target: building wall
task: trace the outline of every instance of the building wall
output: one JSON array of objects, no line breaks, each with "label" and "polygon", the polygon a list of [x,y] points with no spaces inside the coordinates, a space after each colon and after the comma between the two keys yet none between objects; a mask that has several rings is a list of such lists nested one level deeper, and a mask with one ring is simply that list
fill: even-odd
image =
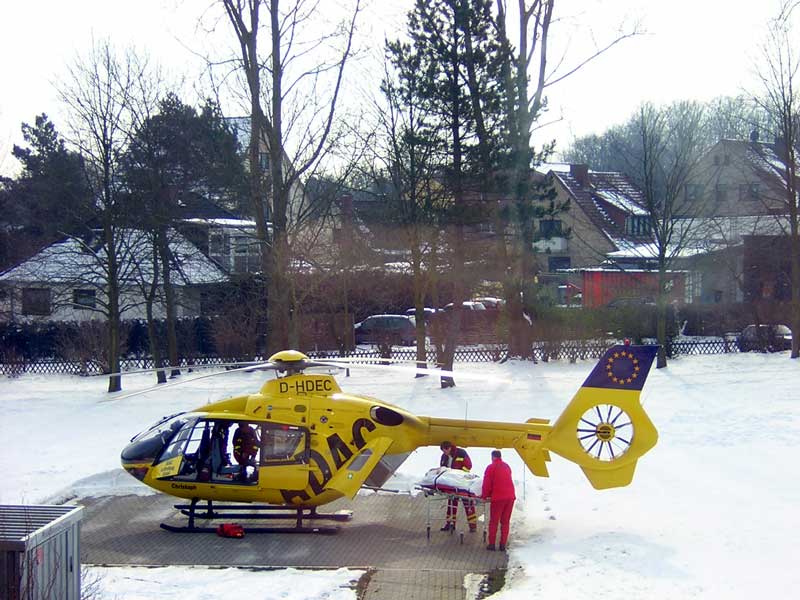
[{"label": "building wall", "polygon": [[[646,271],[584,271],[583,276],[583,306],[588,307],[596,307],[605,306],[614,300],[623,298],[645,302],[655,302],[658,294],[658,273]],[[668,298],[669,303],[683,303],[685,296],[685,273],[667,273],[671,283]]]},{"label": "building wall", "polygon": [[[101,305],[104,298],[100,292],[96,289],[95,309],[74,304],[76,287],[68,286],[51,285],[39,283],[21,283],[14,285],[4,282],[0,291],[0,321],[5,322],[13,321],[20,322],[74,321],[81,322],[96,320],[106,320]],[[190,288],[178,287],[176,291],[177,299],[177,317],[192,317],[201,315],[199,291]],[[146,309],[140,293],[136,288],[129,288],[122,291],[120,305],[128,308],[121,313],[124,320],[139,319],[146,319]],[[45,314],[24,314],[23,309],[23,295],[30,289],[50,291],[50,312]],[[155,302],[154,307],[154,319],[166,319],[166,310],[163,302]],[[88,290],[93,288],[84,287],[79,289]]]},{"label": "building wall", "polygon": [[749,157],[749,142],[724,140],[719,142],[700,159],[693,172],[691,182],[684,191],[688,199],[696,203],[701,216],[738,216],[768,214],[782,208],[784,200],[780,197],[781,191],[777,186],[779,180],[756,167]]},{"label": "building wall", "polygon": [[[606,236],[592,223],[587,215],[572,198],[569,210],[559,216],[564,228],[571,228],[571,233],[567,242],[568,248],[567,252],[562,254],[569,256],[572,268],[595,266],[603,262],[607,253],[616,250]],[[560,183],[556,181],[557,202],[563,202],[571,197]]]}]

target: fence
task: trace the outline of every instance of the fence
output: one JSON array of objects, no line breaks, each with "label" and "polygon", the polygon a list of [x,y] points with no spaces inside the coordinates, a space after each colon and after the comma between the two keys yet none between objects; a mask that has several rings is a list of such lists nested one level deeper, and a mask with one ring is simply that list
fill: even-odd
[{"label": "fence", "polygon": [[[551,360],[565,360],[574,361],[600,358],[614,340],[574,340],[570,341],[538,341],[533,343],[530,358],[535,362],[547,362]],[[10,362],[0,364],[0,374],[12,376],[24,373],[45,374],[100,375],[108,371],[102,363],[95,361],[72,361],[60,359]],[[671,359],[680,356],[732,353],[739,351],[738,341],[734,338],[697,341],[691,340],[670,341],[667,346],[667,354]],[[308,351],[308,357],[320,359],[344,356],[355,360],[364,359],[388,358],[400,361],[414,362],[416,358],[416,348],[382,347],[375,346],[344,353]],[[500,362],[508,359],[508,349],[505,343],[458,347],[455,352],[455,362]],[[178,367],[184,369],[202,366],[228,366],[245,361],[232,357],[206,356],[183,357]],[[152,369],[156,366],[151,358],[127,358],[119,360],[121,371]],[[426,351],[426,363],[435,365],[439,361],[435,347],[428,347]],[[265,357],[253,357],[246,360],[264,361]]]}]

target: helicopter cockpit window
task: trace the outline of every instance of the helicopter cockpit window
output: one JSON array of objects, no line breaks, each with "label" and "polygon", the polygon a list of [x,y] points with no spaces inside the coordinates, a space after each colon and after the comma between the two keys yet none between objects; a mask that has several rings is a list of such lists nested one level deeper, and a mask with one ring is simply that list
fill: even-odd
[{"label": "helicopter cockpit window", "polygon": [[203,419],[185,425],[178,433],[159,459],[162,462],[182,454],[183,458],[179,472],[170,478],[185,481],[195,481],[207,483],[225,483],[251,485],[256,485],[258,481],[258,468],[260,460],[260,424],[222,419]]},{"label": "helicopter cockpit window", "polygon": [[304,429],[291,426],[276,426],[269,424],[265,424],[262,436],[262,464],[305,462],[306,438]]},{"label": "helicopter cockpit window", "polygon": [[176,435],[174,435],[159,457],[157,462],[161,463],[171,459],[183,453],[186,442],[194,428],[196,419],[193,419],[186,422],[180,429]]},{"label": "helicopter cockpit window", "polygon": [[148,430],[137,435],[123,451],[121,455],[121,460],[131,462],[144,461],[150,462],[155,459],[177,431],[183,427],[187,422],[193,422],[192,414],[180,413],[164,419]]}]

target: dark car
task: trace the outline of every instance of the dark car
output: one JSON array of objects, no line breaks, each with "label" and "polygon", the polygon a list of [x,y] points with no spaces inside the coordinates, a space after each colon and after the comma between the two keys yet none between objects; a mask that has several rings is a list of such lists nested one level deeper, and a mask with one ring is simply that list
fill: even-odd
[{"label": "dark car", "polygon": [[[436,309],[425,307],[423,310],[424,319],[426,323],[432,316],[436,314]],[[405,315],[408,316],[415,317],[416,313],[416,308],[410,308],[405,311]]]},{"label": "dark car", "polygon": [[368,317],[354,326],[355,344],[380,344],[403,345],[412,345],[416,343],[416,326],[414,318],[406,315],[385,314],[387,315],[375,315]]},{"label": "dark car", "polygon": [[751,324],[744,329],[739,337],[738,344],[740,352],[756,351],[765,352],[774,352],[786,350],[790,350],[792,343],[792,332],[788,326],[780,324],[765,324],[759,325]]}]

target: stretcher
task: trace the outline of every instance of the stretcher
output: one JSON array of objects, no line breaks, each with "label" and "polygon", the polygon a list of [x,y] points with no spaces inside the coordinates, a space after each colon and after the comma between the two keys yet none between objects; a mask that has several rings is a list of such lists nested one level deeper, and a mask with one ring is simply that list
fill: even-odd
[{"label": "stretcher", "polygon": [[[487,502],[479,497],[472,494],[461,492],[447,492],[436,489],[419,485],[415,488],[421,491],[426,501],[426,538],[430,542],[432,526],[446,523],[446,513],[448,502],[453,501],[457,502],[457,511],[456,528],[450,529],[448,534],[453,535],[457,532],[459,541],[463,545],[465,533],[468,529],[467,517],[463,512],[463,507],[459,505],[463,499],[472,502],[475,508],[476,522],[481,532],[483,544],[487,539],[487,521],[486,510]],[[436,517],[434,514],[442,516]]]},{"label": "stretcher", "polygon": [[[459,505],[464,501],[470,502],[475,506],[477,522],[482,524],[482,536],[485,544],[487,536],[486,502],[480,496],[482,489],[482,478],[478,475],[463,471],[444,467],[429,469],[416,488],[422,491],[426,500],[426,536],[430,541],[432,523],[440,520],[432,516],[434,510],[438,510],[440,515],[446,515],[447,504],[452,501],[456,503],[457,515],[463,510]],[[464,534],[467,527],[466,514],[462,520],[456,519],[457,524],[461,521],[463,529],[458,530],[460,543],[464,542]],[[451,535],[457,532],[455,528],[450,530]]]}]

